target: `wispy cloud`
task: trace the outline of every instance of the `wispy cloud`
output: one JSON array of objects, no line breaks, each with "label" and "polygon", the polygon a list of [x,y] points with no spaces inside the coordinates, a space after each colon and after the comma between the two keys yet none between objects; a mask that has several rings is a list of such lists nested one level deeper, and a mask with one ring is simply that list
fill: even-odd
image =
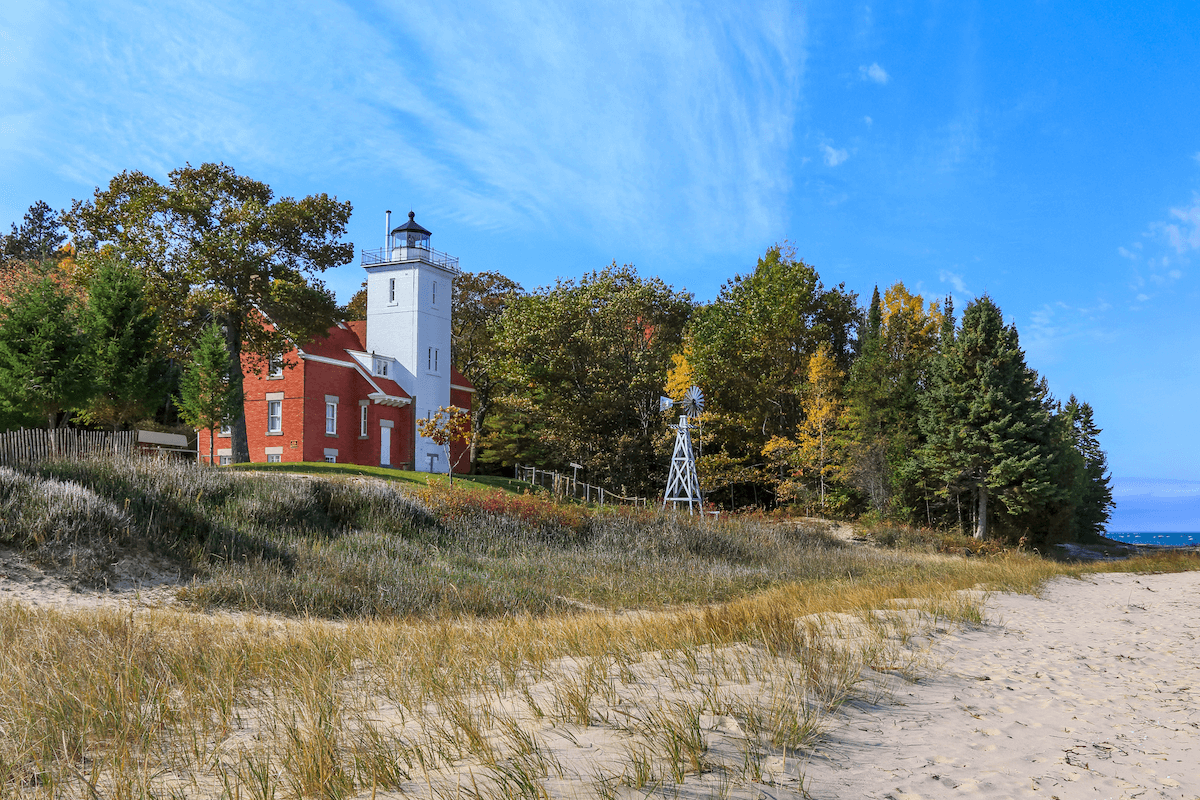
[{"label": "wispy cloud", "polygon": [[1185,278],[1185,267],[1190,264],[1193,253],[1200,249],[1200,193],[1193,193],[1191,204],[1168,209],[1167,219],[1150,223],[1141,240],[1133,243],[1128,247],[1119,246],[1116,252],[1131,263],[1130,289],[1135,303],[1144,304],[1155,297],[1154,291],[1168,288]]},{"label": "wispy cloud", "polygon": [[967,296],[973,297],[974,295],[966,286],[964,279],[960,274],[952,272],[948,270],[939,270],[939,280],[943,283],[948,283],[952,287],[953,293],[959,296],[954,298],[956,302]]},{"label": "wispy cloud", "polygon": [[836,167],[845,162],[849,157],[848,151],[844,149],[837,149],[827,144],[821,144],[824,162],[827,166]]},{"label": "wispy cloud", "polygon": [[1194,250],[1200,249],[1200,194],[1193,194],[1191,205],[1183,207],[1170,209],[1169,215],[1171,221],[1161,224],[1160,229],[1166,237],[1171,247],[1179,254],[1184,254]]},{"label": "wispy cloud", "polygon": [[881,85],[885,85],[890,81],[890,77],[886,70],[877,63],[871,63],[873,64],[860,66],[859,70],[860,76],[863,80],[870,81]]},{"label": "wispy cloud", "polygon": [[[127,0],[86,7],[51,1],[43,8],[74,46],[45,49],[30,71],[41,76],[22,91],[12,112],[32,114],[41,137],[0,135],[0,151],[36,159],[72,180],[96,186],[127,167],[163,175],[186,161],[224,160],[255,177],[280,174],[321,177],[366,173],[404,197],[436,198],[441,212],[483,229],[557,227],[600,238],[635,233],[648,239],[707,241],[700,233],[716,219],[728,220],[733,236],[755,241],[778,229],[790,180],[786,168],[805,66],[805,21],[785,2],[723,12],[671,0],[633,5],[605,1],[581,9],[556,2],[448,4],[416,1],[401,9],[313,0],[299,14],[282,15],[252,6],[146,6]],[[296,188],[312,192],[316,179]]]}]

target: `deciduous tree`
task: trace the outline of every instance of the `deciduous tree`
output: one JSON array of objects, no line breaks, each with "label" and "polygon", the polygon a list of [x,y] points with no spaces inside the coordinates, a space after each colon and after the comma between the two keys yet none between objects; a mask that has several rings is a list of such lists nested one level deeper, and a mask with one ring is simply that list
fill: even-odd
[{"label": "deciduous tree", "polygon": [[[448,476],[453,486],[453,474],[466,453],[470,451],[470,444],[474,438],[470,412],[452,405],[447,407],[441,407],[432,417],[418,421],[418,429],[421,435],[432,440],[436,444],[444,448],[448,467]],[[452,451],[454,443],[461,443],[469,446],[462,451],[457,459],[452,459]]]},{"label": "deciduous tree", "polygon": [[248,461],[243,405],[242,364],[261,371],[270,357],[325,332],[338,316],[335,300],[316,277],[327,268],[350,261],[354,246],[341,242],[352,206],[321,193],[298,200],[288,197],[277,199],[266,184],[241,175],[226,165],[209,163],[172,170],[166,186],[139,172],[123,172],[86,202],[76,201],[65,219],[82,250],[97,253],[106,247],[142,272],[152,306],[162,315],[165,344],[176,354],[184,353],[206,320],[216,320],[225,334],[236,410],[231,421],[233,461]]},{"label": "deciduous tree", "polygon": [[554,455],[554,466],[564,467],[572,461],[586,465],[590,480],[618,489],[622,486],[639,490],[657,489],[665,478],[665,460],[658,457],[657,440],[666,430],[657,406],[671,355],[680,351],[682,330],[692,308],[690,295],[673,289],[656,278],[641,278],[632,267],[615,265],[585,276],[579,282],[567,280],[515,299],[505,308],[496,326],[496,343],[505,377],[514,395],[531,404],[543,425],[544,444]]},{"label": "deciduous tree", "polygon": [[[841,371],[849,368],[854,352],[854,333],[860,319],[855,295],[841,286],[825,289],[815,269],[797,258],[789,246],[774,246],[760,258],[753,273],[728,280],[713,303],[698,310],[689,328],[689,363],[708,400],[705,422],[706,437],[730,459],[747,467],[738,474],[748,474],[768,440],[775,436],[790,438],[804,418],[803,403],[810,359],[822,343],[828,344],[830,356]],[[715,449],[705,459],[716,458]]]},{"label": "deciduous tree", "polygon": [[[510,303],[523,294],[519,284],[496,272],[462,273],[454,279],[451,299],[452,311],[452,358],[454,365],[475,387],[470,413],[473,431],[482,431],[499,395],[504,392],[505,382],[499,366],[500,354],[497,349],[495,330],[497,322]],[[471,441],[470,462],[474,465],[476,458],[476,440]]]}]

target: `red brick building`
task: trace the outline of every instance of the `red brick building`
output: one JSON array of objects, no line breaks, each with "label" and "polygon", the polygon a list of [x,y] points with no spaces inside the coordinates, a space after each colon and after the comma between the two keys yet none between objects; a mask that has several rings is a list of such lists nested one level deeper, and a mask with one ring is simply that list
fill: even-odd
[{"label": "red brick building", "polygon": [[[396,381],[371,372],[374,358],[363,346],[367,325],[365,321],[339,323],[322,339],[286,353],[282,362],[295,365],[260,376],[247,369],[244,374],[245,416],[251,462],[285,462],[316,461],[391,466],[399,469],[430,468],[415,462],[416,422],[412,398]],[[450,373],[450,395],[452,404],[469,410],[474,387],[453,368]],[[217,459],[228,459],[232,454],[227,430],[216,437]],[[463,454],[466,445],[457,444],[452,450],[452,460],[460,460],[458,472],[466,472],[470,466]],[[208,461],[208,436],[199,436],[201,459]]]},{"label": "red brick building", "polygon": [[[429,248],[429,232],[416,223],[412,212],[407,223],[389,232],[385,249],[363,252],[363,265],[368,274],[367,321],[341,322],[324,337],[284,354],[264,376],[244,368],[245,417],[251,462],[325,461],[446,472],[444,449],[417,433],[417,418],[427,418],[445,404],[469,410],[474,387],[450,365],[450,285],[459,272],[457,259]],[[232,455],[228,432],[217,437],[217,458],[227,459]],[[460,473],[470,469],[460,443],[450,453]],[[208,436],[200,436],[200,458],[208,459]]]}]

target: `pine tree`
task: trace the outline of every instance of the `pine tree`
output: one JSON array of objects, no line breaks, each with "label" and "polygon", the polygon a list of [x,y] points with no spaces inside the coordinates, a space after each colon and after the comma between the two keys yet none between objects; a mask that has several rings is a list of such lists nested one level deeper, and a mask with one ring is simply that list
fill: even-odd
[{"label": "pine tree", "polygon": [[0,403],[11,413],[18,415],[36,415],[46,420],[48,428],[56,429],[59,414],[77,408],[89,394],[89,372],[84,338],[81,333],[75,299],[52,278],[48,276],[18,291],[9,305],[0,312]]},{"label": "pine tree", "polygon": [[179,414],[187,424],[199,430],[208,430],[210,437],[210,463],[214,463],[214,430],[235,414],[236,394],[230,378],[230,359],[225,344],[225,336],[219,324],[214,323],[203,331],[193,350],[192,359],[185,369],[180,385]]},{"label": "pine tree", "polygon": [[156,355],[157,315],[149,308],[140,276],[125,265],[112,260],[104,260],[90,286],[84,325],[91,353],[95,394],[80,416],[87,421],[111,425],[115,430],[144,416],[162,392],[163,362]]},{"label": "pine tree", "polygon": [[948,487],[969,490],[974,496],[976,515],[974,535],[980,539],[988,538],[990,503],[994,498],[1003,513],[1013,516],[1051,500],[1060,489],[1051,481],[1050,466],[1053,456],[1046,390],[1024,360],[1015,327],[1004,325],[1000,310],[986,295],[967,306],[959,333],[942,325],[943,350],[926,396],[921,422],[926,441],[922,455]]},{"label": "pine tree", "polygon": [[874,511],[900,517],[912,517],[922,498],[920,480],[913,481],[913,453],[919,444],[918,407],[930,360],[937,347],[937,333],[943,317],[936,302],[927,305],[921,295],[913,295],[899,282],[888,288],[881,300],[876,287],[868,313],[858,359],[853,365],[847,388],[847,416],[850,444],[845,475],[847,482],[865,496]]},{"label": "pine tree", "polygon": [[1072,394],[1064,411],[1071,424],[1071,433],[1074,446],[1084,462],[1079,484],[1079,496],[1073,520],[1076,536],[1081,539],[1093,538],[1103,534],[1114,506],[1106,455],[1100,447],[1098,437],[1101,431],[1094,423],[1093,410],[1089,404],[1080,402]]}]

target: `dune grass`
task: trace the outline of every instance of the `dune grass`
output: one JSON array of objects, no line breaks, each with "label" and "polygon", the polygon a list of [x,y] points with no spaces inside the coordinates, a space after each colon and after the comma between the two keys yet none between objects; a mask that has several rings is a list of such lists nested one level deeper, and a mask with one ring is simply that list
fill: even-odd
[{"label": "dune grass", "polygon": [[[448,486],[451,480],[444,474],[401,470],[386,467],[324,462],[282,462],[269,463],[235,464],[222,468],[227,470],[258,473],[284,473],[310,475],[325,477],[342,476],[353,476],[370,477],[416,487],[432,486]],[[503,476],[475,475],[456,475],[454,475],[454,486],[469,490],[501,490],[514,493],[523,493],[533,489],[532,484]]]},{"label": "dune grass", "polygon": [[291,617],[198,613],[182,608],[42,611],[5,603],[0,611],[0,796],[329,798],[370,797],[389,792],[447,800],[451,798],[636,797],[687,790],[711,797],[751,796],[739,787],[772,782],[803,792],[796,768],[841,703],[857,696],[876,700],[889,682],[921,679],[921,636],[952,626],[981,624],[986,591],[1037,591],[1047,579],[1114,569],[1153,571],[1195,569],[1196,558],[1166,554],[1115,564],[1060,564],[1018,551],[975,557],[846,546],[815,528],[726,519],[718,523],[625,510],[597,513],[528,496],[424,488],[413,495],[381,483],[135,464],[47,465],[32,475],[0,471],[0,516],[4,540],[54,559],[99,537],[117,548],[147,543],[187,561],[197,576],[184,595],[200,608],[293,610]]}]

